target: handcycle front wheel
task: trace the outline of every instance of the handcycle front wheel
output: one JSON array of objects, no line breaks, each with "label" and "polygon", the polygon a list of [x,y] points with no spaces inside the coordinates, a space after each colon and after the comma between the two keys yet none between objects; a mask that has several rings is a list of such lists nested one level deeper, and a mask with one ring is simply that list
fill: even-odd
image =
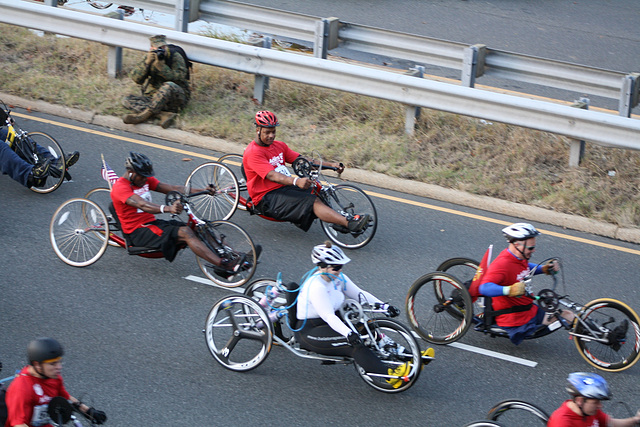
[{"label": "handcycle front wheel", "polygon": [[486,420],[478,420],[467,424],[463,427],[508,427],[504,424],[502,424],[496,421]]},{"label": "handcycle front wheel", "polygon": [[414,282],[410,288],[405,303],[405,309],[411,326],[419,336],[429,342],[436,344],[447,344],[457,341],[466,333],[472,323],[473,313],[473,304],[469,293],[462,283],[455,277],[445,272],[432,272],[421,277]]},{"label": "handcycle front wheel", "polygon": [[[589,328],[596,331],[596,337],[594,337],[578,319],[574,319],[574,330],[572,334],[577,348],[583,358],[590,364],[596,368],[607,371],[614,372],[622,371],[631,367],[638,361],[640,354],[640,319],[635,311],[625,303],[614,299],[603,298],[594,300],[586,304],[580,316],[581,320],[586,323]],[[605,343],[595,338],[605,339]]]},{"label": "handcycle front wheel", "polygon": [[[94,202],[94,203],[98,204],[105,214],[109,223],[109,236],[114,235],[118,236],[120,239],[125,240],[122,232],[117,225],[109,209],[109,205],[112,203],[109,188],[96,188],[89,191],[84,198]],[[111,246],[122,247],[116,242],[109,237],[108,244]]]},{"label": "handcycle front wheel", "polygon": [[208,222],[204,225],[196,226],[196,233],[209,249],[219,257],[232,260],[241,257],[245,257],[239,270],[232,275],[227,276],[220,268],[197,256],[196,258],[201,271],[212,281],[221,286],[231,288],[241,286],[249,281],[256,271],[258,260],[258,255],[254,243],[248,234],[240,226],[228,221],[221,220]]},{"label": "handcycle front wheel", "polygon": [[256,368],[265,360],[269,353],[273,342],[273,332],[271,323],[267,314],[260,304],[251,298],[243,295],[231,295],[218,300],[213,306],[207,316],[204,329],[206,344],[212,356],[225,368],[235,371],[248,371]]},{"label": "handcycle front wheel", "polygon": [[67,264],[76,267],[85,267],[97,261],[105,253],[109,241],[104,237],[109,234],[109,224],[106,216],[100,207],[95,203],[86,199],[76,198],[65,201],[54,213],[50,225],[49,234],[52,247],[58,257]]},{"label": "handcycle front wheel", "polygon": [[213,195],[209,194],[204,194],[189,198],[189,204],[191,209],[198,218],[209,221],[220,220],[227,220],[233,215],[238,205],[240,192],[238,182],[233,172],[227,166],[217,162],[207,162],[195,168],[188,177],[185,185],[187,195],[196,190],[203,190],[211,188],[215,190]]},{"label": "handcycle front wheel", "polygon": [[249,196],[247,189],[246,178],[243,173],[242,169],[243,161],[243,156],[240,154],[235,154],[226,154],[218,158],[218,162],[223,164],[229,168],[234,174],[239,186],[240,199],[237,208],[241,210],[247,210],[246,205],[246,201],[248,200]]},{"label": "handcycle front wheel", "polygon": [[542,424],[546,426],[550,416],[542,409],[535,405],[525,401],[513,399],[509,399],[500,402],[493,407],[488,411],[487,418],[493,421],[500,421],[506,424],[504,425],[523,426],[533,425],[534,420],[536,425]]},{"label": "handcycle front wheel", "polygon": [[377,212],[373,203],[369,196],[362,190],[350,184],[340,184],[335,186],[324,194],[322,198],[325,203],[334,210],[344,216],[364,215],[368,214],[370,218],[369,223],[361,232],[355,233],[348,232],[344,233],[335,229],[333,224],[321,221],[322,228],[328,238],[339,246],[349,249],[358,249],[363,247],[371,241],[376,233],[378,222]]},{"label": "handcycle front wheel", "polygon": [[384,347],[381,349],[373,348],[374,351],[388,369],[393,370],[406,363],[409,363],[410,371],[403,380],[395,387],[388,382],[388,378],[377,376],[367,372],[360,366],[354,362],[356,370],[362,379],[370,386],[379,391],[387,393],[397,393],[405,391],[415,384],[422,370],[422,362],[420,349],[419,345],[409,329],[397,321],[389,319],[376,319],[369,322],[369,328],[379,336],[385,336],[394,343],[393,348]]},{"label": "handcycle front wheel", "polygon": [[[29,132],[22,141],[15,141],[19,145],[15,150],[22,158],[26,158],[28,162],[34,165],[39,161],[42,161],[49,157],[51,160],[48,176],[43,181],[29,188],[36,193],[50,193],[57,189],[62,183],[64,179],[66,170],[66,160],[62,148],[54,138],[43,132]],[[44,148],[45,152],[38,152],[37,146]],[[34,148],[33,143],[37,144]]]}]

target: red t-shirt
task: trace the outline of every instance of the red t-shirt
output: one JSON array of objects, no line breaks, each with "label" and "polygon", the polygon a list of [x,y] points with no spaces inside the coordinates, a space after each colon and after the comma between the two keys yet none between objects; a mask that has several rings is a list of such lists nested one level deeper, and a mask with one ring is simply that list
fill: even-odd
[{"label": "red t-shirt", "polygon": [[551,416],[547,424],[547,427],[608,427],[609,416],[600,410],[593,416],[584,417],[581,415],[577,414],[569,408],[567,404],[571,401],[567,399]]},{"label": "red t-shirt", "polygon": [[[529,272],[529,265],[527,261],[523,259],[519,259],[505,248],[488,267],[487,271],[482,279],[482,284],[490,282],[503,286],[510,286],[519,281]],[[497,316],[496,321],[497,325],[507,327],[522,326],[532,319],[537,314],[537,308],[533,305],[529,310],[521,312],[510,313]],[[532,298],[525,296],[518,297],[498,296],[492,298],[492,305],[494,310],[499,310],[509,308],[518,305],[527,305],[533,302]]]},{"label": "red t-shirt", "polygon": [[124,177],[120,177],[114,184],[111,191],[111,198],[115,209],[125,234],[129,234],[143,225],[156,220],[155,215],[126,204],[126,200],[134,194],[135,194],[150,202],[151,202],[151,194],[150,190],[155,190],[160,182],[154,177],[149,177],[143,187],[137,187]]},{"label": "red t-shirt", "polygon": [[6,393],[6,400],[8,415],[6,426],[14,426],[22,424],[26,424],[30,426],[51,426],[49,417],[47,413],[48,404],[54,397],[59,396],[69,399],[70,395],[65,389],[62,377],[54,379],[41,379],[28,374],[28,366],[22,369],[20,373],[10,384]]},{"label": "red t-shirt", "polygon": [[271,171],[275,171],[290,176],[290,173],[286,166],[286,163],[291,164],[300,154],[292,150],[283,142],[275,140],[270,146],[266,147],[260,146],[253,140],[244,151],[243,158],[243,165],[247,180],[247,189],[253,203],[257,205],[265,194],[275,189],[283,187],[283,185],[269,180],[265,176]]}]

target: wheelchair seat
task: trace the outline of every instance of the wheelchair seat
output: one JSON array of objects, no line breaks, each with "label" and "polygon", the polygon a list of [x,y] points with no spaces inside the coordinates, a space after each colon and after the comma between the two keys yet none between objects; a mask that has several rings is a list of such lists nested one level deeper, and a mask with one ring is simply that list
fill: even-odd
[{"label": "wheelchair seat", "polygon": [[[125,243],[125,247],[129,255],[137,255],[153,253],[161,253],[160,248],[148,247],[140,247],[131,245],[129,239],[129,235],[123,232],[122,233]],[[118,217],[113,203],[109,203],[109,210],[116,225],[118,230],[122,230],[121,224]]]},{"label": "wheelchair seat", "polygon": [[286,302],[288,309],[288,317],[289,327],[295,331],[298,320],[297,317],[297,300],[300,288],[300,286],[295,282],[290,282],[285,285],[287,290],[286,295]]}]

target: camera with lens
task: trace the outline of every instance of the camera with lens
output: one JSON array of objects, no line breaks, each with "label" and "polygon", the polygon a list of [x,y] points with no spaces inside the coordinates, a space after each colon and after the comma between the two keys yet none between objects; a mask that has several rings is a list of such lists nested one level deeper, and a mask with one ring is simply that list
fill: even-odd
[{"label": "camera with lens", "polygon": [[159,60],[163,60],[165,59],[165,55],[166,53],[164,48],[159,48],[155,50],[154,51],[154,52]]}]

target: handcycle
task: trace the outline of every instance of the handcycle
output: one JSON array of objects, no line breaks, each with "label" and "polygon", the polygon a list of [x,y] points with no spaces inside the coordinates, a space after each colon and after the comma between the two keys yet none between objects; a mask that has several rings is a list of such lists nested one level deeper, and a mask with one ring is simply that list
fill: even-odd
[{"label": "handcycle", "polygon": [[[526,339],[539,338],[560,329],[567,330],[582,357],[595,368],[612,372],[622,371],[634,365],[640,357],[640,319],[635,311],[625,303],[611,298],[598,298],[583,305],[572,301],[566,293],[563,279],[563,294],[557,292],[558,275],[544,276],[553,278],[553,286],[549,289],[542,289],[534,296],[531,285],[534,269],[523,280],[526,284],[526,291],[547,314],[554,316],[556,320],[547,326],[543,326]],[[436,344],[448,344],[461,339],[474,323],[474,329],[492,337],[508,337],[507,331],[494,324],[494,311],[489,297],[471,298],[468,288],[479,265],[476,261],[468,258],[453,258],[442,263],[435,272],[429,273],[416,280],[409,289],[405,303],[408,321],[416,333],[428,342]],[[561,316],[563,310],[573,313],[575,319],[570,323]],[[540,265],[555,258],[543,261]]]},{"label": "handcycle", "polygon": [[[216,361],[229,370],[243,372],[257,368],[268,356],[274,343],[283,347],[297,356],[320,361],[324,364],[354,364],[358,375],[369,385],[380,392],[395,393],[407,390],[417,381],[423,365],[431,361],[433,357],[421,355],[419,345],[410,330],[395,320],[383,318],[384,310],[364,301],[346,300],[340,310],[340,314],[350,328],[360,335],[365,345],[372,349],[387,367],[394,368],[407,362],[412,366],[410,372],[404,377],[378,374],[367,372],[350,357],[321,355],[301,348],[294,333],[296,326],[296,304],[299,286],[293,282],[283,286],[280,274],[277,280],[259,279],[248,286],[244,295],[232,295],[223,297],[214,304],[206,318],[204,332],[207,347]],[[390,385],[387,379],[402,379],[401,385],[395,388]]]},{"label": "handcycle", "polygon": [[[104,253],[108,245],[126,248],[128,254],[151,258],[161,258],[164,254],[157,248],[139,247],[131,246],[126,235],[122,231],[120,223],[107,195],[109,189],[92,189],[85,198],[76,198],[66,201],[55,211],[50,224],[50,238],[53,250],[60,259],[67,264],[76,267],[84,267],[95,263]],[[251,238],[240,226],[225,220],[210,220],[196,212],[189,202],[200,197],[209,197],[209,189],[187,195],[176,192],[166,193],[165,204],[170,205],[177,202],[182,203],[187,217],[186,225],[192,228],[196,234],[210,250],[221,258],[232,260],[242,256],[241,267],[237,272],[231,274],[196,255],[198,266],[208,279],[222,287],[236,287],[242,285],[252,278],[257,266],[258,253]]]},{"label": "handcycle", "polygon": [[4,102],[0,101],[2,111],[0,111],[0,126],[7,126],[7,136],[6,141],[0,141],[0,143],[6,143],[21,159],[34,166],[47,158],[51,159],[51,163],[48,174],[46,178],[35,182],[29,189],[37,193],[49,193],[57,189],[65,179],[72,180],[66,167],[66,161],[65,156],[60,145],[54,138],[47,134],[42,132],[28,132],[21,129],[16,125],[15,121],[11,116],[11,111]]},{"label": "handcycle", "polygon": [[[323,169],[335,170],[337,169],[323,164],[320,156],[315,156],[318,162],[313,164],[303,157],[296,159],[292,165],[294,172],[300,177],[309,178],[312,182],[312,192],[324,203],[342,215],[350,219],[357,215],[369,214],[370,218],[368,225],[360,232],[342,232],[335,229],[333,224],[320,221],[323,230],[329,239],[339,246],[350,249],[362,248],[372,240],[376,232],[378,220],[376,209],[370,197],[362,190],[352,184],[332,184],[321,174]],[[253,203],[248,195],[245,175],[242,166],[242,154],[227,154],[219,157],[218,162],[227,166],[233,173],[237,194],[230,192],[226,193],[227,201],[227,211],[229,218],[237,209],[246,210],[270,221],[278,221],[261,213]],[[211,175],[207,170],[211,163],[205,163],[194,170],[190,176],[188,182],[200,183],[201,176]]]}]

